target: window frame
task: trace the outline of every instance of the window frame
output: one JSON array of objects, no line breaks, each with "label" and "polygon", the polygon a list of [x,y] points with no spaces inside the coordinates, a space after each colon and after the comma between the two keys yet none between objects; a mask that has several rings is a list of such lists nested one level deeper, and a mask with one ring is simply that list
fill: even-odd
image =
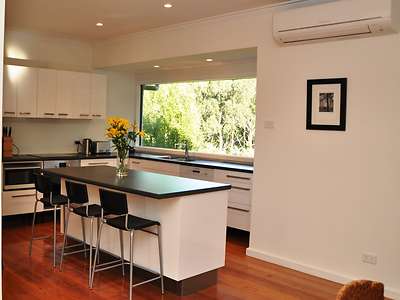
[{"label": "window frame", "polygon": [[[149,85],[156,85],[178,83],[196,82],[205,81],[218,81],[229,80],[252,79],[256,79],[258,83],[256,74],[255,76],[247,76],[231,78],[207,79],[190,80],[178,81],[165,81],[156,82],[150,81],[147,83],[143,82],[143,81],[138,84],[140,88],[139,111],[139,126],[140,130],[143,130],[143,106],[144,90],[145,92],[144,86]],[[255,148],[253,156],[242,156],[225,154],[204,152],[200,152],[190,151],[190,154],[196,157],[207,159],[216,160],[221,160],[229,162],[238,163],[253,163],[255,155]],[[177,155],[185,153],[183,150],[171,148],[164,148],[148,146],[143,146],[143,140],[140,136],[139,141],[139,147],[147,152]]]}]

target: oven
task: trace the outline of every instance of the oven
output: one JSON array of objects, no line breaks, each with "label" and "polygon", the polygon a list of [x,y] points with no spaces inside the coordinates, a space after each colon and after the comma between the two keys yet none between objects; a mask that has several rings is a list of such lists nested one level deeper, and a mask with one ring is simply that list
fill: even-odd
[{"label": "oven", "polygon": [[34,178],[34,173],[38,171],[42,168],[42,161],[19,161],[17,162],[3,162],[3,191],[21,190],[30,189],[35,189]]}]

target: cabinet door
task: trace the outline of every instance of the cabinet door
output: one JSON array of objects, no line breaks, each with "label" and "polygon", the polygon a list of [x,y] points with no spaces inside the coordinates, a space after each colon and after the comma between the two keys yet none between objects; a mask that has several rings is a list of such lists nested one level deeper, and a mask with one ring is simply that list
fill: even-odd
[{"label": "cabinet door", "polygon": [[91,93],[91,74],[87,73],[81,73],[75,72],[74,79],[74,93],[73,108],[75,117],[82,119],[90,119],[91,117],[90,109]]},{"label": "cabinet door", "polygon": [[100,119],[104,119],[106,115],[107,90],[107,77],[104,75],[96,74],[92,74],[91,95],[91,114],[92,118]]},{"label": "cabinet door", "polygon": [[32,118],[37,116],[36,112],[37,102],[37,69],[33,68],[18,66],[13,66],[17,68],[17,113],[19,117]]},{"label": "cabinet door", "polygon": [[4,80],[3,103],[3,116],[8,117],[15,117],[17,114],[17,109],[16,88],[16,78],[15,74],[16,70],[12,68],[15,66],[5,66],[4,69]]},{"label": "cabinet door", "polygon": [[57,71],[48,69],[39,69],[38,72],[38,100],[37,98],[38,104],[38,117],[49,118],[56,118],[57,116],[56,106],[57,98]]},{"label": "cabinet door", "polygon": [[74,96],[73,89],[74,91],[74,72],[64,71],[57,71],[57,91],[56,110],[58,118],[72,118],[72,111],[71,109]]}]

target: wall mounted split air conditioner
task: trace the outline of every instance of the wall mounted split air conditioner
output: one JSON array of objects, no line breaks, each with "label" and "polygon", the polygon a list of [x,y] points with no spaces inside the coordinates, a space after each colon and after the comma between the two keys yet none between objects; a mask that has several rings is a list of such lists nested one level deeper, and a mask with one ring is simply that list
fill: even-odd
[{"label": "wall mounted split air conditioner", "polygon": [[275,13],[273,19],[273,31],[274,37],[279,43],[284,44],[302,43],[307,42],[338,38],[346,38],[398,32],[400,28],[400,0],[340,0],[338,1],[285,10]]}]

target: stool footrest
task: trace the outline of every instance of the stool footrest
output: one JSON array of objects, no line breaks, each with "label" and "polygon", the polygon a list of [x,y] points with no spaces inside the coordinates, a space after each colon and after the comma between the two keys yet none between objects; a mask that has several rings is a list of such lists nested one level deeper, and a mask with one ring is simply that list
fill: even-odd
[{"label": "stool footrest", "polygon": [[65,246],[64,249],[74,248],[75,247],[82,246],[86,243],[81,242],[83,243],[78,243],[71,245]]},{"label": "stool footrest", "polygon": [[145,284],[161,279],[161,276],[157,276],[157,277],[147,280],[137,283],[131,286],[134,287],[135,287]]},{"label": "stool footrest", "polygon": [[90,251],[90,249],[86,249],[86,250],[84,249],[80,249],[82,250],[71,251],[63,254],[63,256],[71,255],[73,254],[85,252]]},{"label": "stool footrest", "polygon": [[47,235],[49,236],[44,236],[32,237],[32,240],[39,240],[48,239],[52,237],[51,235]]}]

